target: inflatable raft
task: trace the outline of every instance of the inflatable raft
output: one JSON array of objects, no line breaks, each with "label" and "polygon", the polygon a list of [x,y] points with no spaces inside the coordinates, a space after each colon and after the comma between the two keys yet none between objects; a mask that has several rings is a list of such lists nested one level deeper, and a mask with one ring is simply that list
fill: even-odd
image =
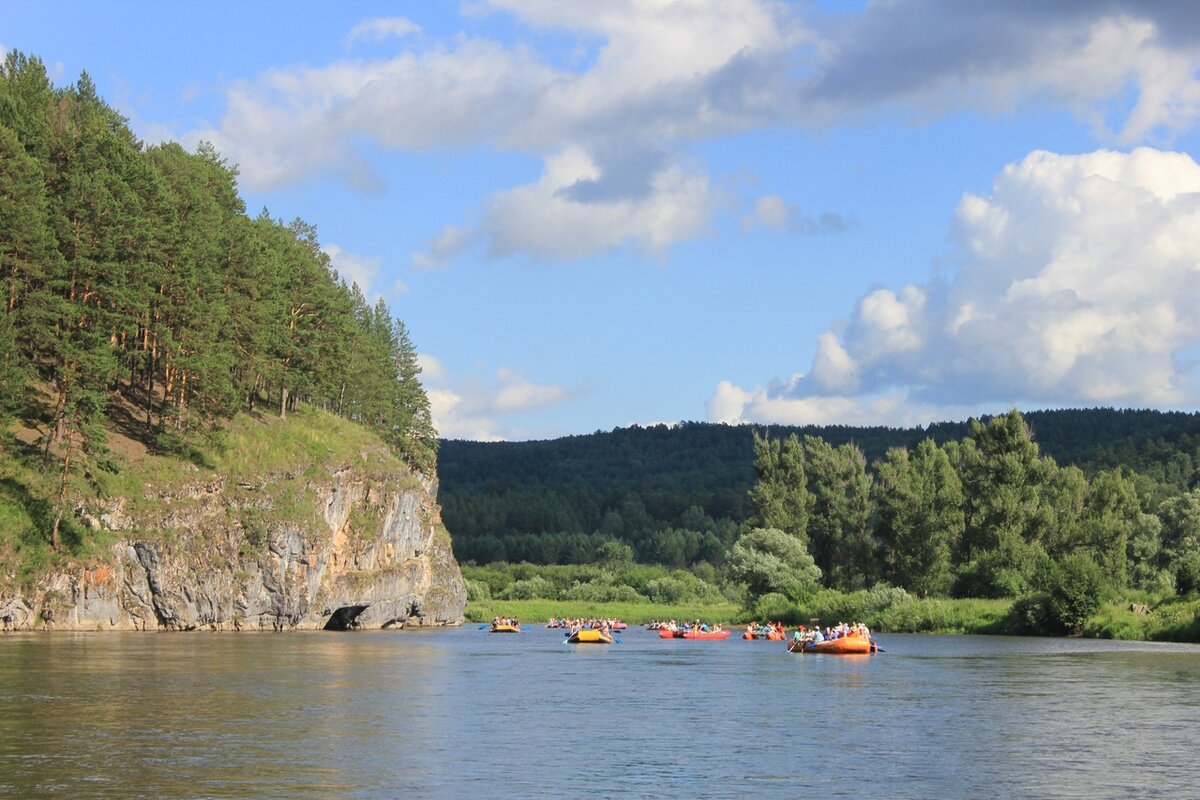
[{"label": "inflatable raft", "polygon": [[659,634],[660,638],[670,639],[673,638],[707,640],[720,640],[729,638],[730,634],[730,630],[712,631],[695,631],[691,629],[676,631],[672,631],[668,629],[660,629]]},{"label": "inflatable raft", "polygon": [[614,640],[611,635],[596,629],[585,628],[579,630],[573,631],[566,640],[569,643],[589,643],[612,644]]},{"label": "inflatable raft", "polygon": [[788,642],[788,651],[795,653],[818,653],[847,655],[868,654],[878,652],[878,646],[873,640],[866,636],[852,634],[844,637],[829,639],[819,642],[798,641],[794,639]]}]

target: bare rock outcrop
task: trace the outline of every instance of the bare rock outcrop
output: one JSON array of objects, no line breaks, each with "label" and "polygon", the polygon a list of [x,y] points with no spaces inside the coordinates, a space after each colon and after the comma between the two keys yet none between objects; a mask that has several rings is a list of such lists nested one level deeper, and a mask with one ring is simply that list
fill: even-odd
[{"label": "bare rock outcrop", "polygon": [[220,477],[139,498],[119,498],[80,513],[100,532],[109,531],[111,544],[98,556],[43,577],[29,591],[0,593],[0,628],[11,630],[266,630],[376,628],[461,625],[466,601],[465,586],[440,517],[434,483],[414,475],[345,467],[315,476],[288,473],[235,483]]}]

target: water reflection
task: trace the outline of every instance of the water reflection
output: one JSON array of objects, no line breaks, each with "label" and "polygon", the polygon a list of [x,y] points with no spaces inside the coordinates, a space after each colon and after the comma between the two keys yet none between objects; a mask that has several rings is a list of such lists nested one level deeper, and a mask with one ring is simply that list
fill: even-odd
[{"label": "water reflection", "polygon": [[1199,775],[1192,761],[1200,726],[1200,648],[1057,640],[888,636],[885,655],[855,658],[789,655],[776,642],[673,642],[636,630],[611,647],[567,646],[554,630],[504,637],[468,630],[366,633],[13,635],[0,638],[0,796],[381,798],[554,796],[749,797],[836,796],[869,792],[887,797],[1040,797],[1193,796]]}]

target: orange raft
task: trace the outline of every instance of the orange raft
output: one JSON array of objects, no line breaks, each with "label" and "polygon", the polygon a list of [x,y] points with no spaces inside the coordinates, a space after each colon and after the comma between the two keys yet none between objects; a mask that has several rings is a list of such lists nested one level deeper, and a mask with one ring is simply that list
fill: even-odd
[{"label": "orange raft", "polygon": [[744,632],[741,638],[749,640],[758,639],[763,639],[775,641],[781,640],[784,638],[783,634],[775,630],[768,631]]},{"label": "orange raft", "polygon": [[851,634],[846,636],[833,639],[827,639],[821,642],[798,641],[794,639],[788,642],[788,652],[799,653],[854,654],[871,654],[879,651],[878,645],[870,637],[859,634]]},{"label": "orange raft", "polygon": [[659,634],[660,638],[669,639],[675,638],[680,639],[721,640],[729,638],[730,634],[730,630],[712,631],[696,631],[689,629],[685,630],[673,631],[666,629],[660,629]]},{"label": "orange raft", "polygon": [[730,630],[712,631],[704,631],[688,630],[680,633],[678,638],[689,639],[712,640],[720,640],[729,638],[730,634]]}]

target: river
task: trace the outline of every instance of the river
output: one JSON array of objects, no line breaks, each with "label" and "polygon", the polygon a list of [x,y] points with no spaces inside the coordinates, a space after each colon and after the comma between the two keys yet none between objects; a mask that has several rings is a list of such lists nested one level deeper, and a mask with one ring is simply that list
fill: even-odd
[{"label": "river", "polygon": [[516,635],[489,634],[470,624],[460,629],[392,632],[253,634],[12,634],[0,636],[0,798],[497,798],[526,797],[770,798],[862,796],[882,798],[1059,798],[1200,797],[1200,647],[1086,640],[878,635],[884,654],[858,657],[790,655],[778,641],[663,641],[651,632],[631,628],[615,645],[565,645],[559,632],[538,628]]}]

